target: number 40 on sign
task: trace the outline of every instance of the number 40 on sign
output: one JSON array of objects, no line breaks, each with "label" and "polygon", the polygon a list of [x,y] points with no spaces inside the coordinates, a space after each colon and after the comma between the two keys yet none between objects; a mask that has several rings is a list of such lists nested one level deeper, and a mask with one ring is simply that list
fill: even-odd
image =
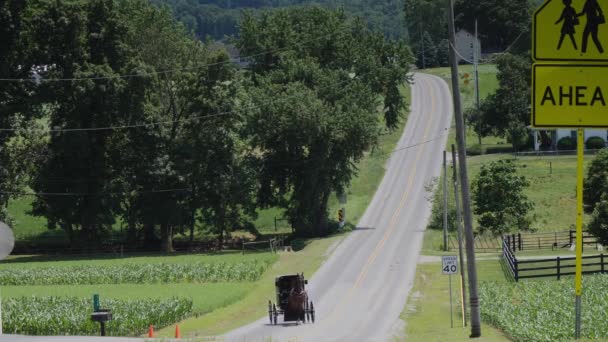
[{"label": "number 40 on sign", "polygon": [[446,275],[456,274],[458,269],[457,264],[457,256],[442,256],[442,273]]}]

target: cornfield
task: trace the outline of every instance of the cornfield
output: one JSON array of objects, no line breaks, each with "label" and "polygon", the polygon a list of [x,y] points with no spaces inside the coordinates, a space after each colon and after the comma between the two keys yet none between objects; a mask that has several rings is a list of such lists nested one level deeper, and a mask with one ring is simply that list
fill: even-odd
[{"label": "cornfield", "polygon": [[0,284],[7,285],[74,285],[97,284],[118,284],[129,283],[136,284],[194,282],[199,283],[208,282],[256,281],[269,265],[270,261],[251,260],[242,262],[228,263],[223,262],[206,264],[207,263],[184,263],[180,264],[164,263],[132,264],[124,264],[103,266],[95,265],[83,265],[64,267],[25,268],[18,269],[14,268],[0,270]]},{"label": "cornfield", "polygon": [[[99,323],[90,320],[90,316],[93,310],[91,299],[87,299],[72,297],[21,297],[2,300],[3,332],[13,334],[42,335],[98,335],[100,331]],[[184,298],[173,298],[169,299],[131,300],[125,301],[110,299],[101,300],[101,307],[112,310],[113,320],[106,323],[106,334],[114,336],[137,336],[146,332],[150,324],[160,328],[185,319],[192,313],[192,301]]]},{"label": "cornfield", "polygon": [[[572,340],[574,336],[575,307],[574,279],[571,278],[559,281],[530,281],[515,283],[481,283],[480,289],[481,313],[484,321],[501,329],[515,341],[557,341]],[[608,296],[605,289],[608,284],[608,275],[596,275],[594,276],[585,276],[583,284],[582,309],[582,324],[581,337],[589,339],[608,339]]]}]

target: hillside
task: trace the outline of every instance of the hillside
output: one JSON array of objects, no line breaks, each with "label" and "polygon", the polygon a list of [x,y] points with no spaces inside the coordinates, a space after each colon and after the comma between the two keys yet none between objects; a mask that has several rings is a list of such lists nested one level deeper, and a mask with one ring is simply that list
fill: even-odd
[{"label": "hillside", "polygon": [[317,0],[313,1],[297,0],[151,0],[152,3],[159,5],[168,5],[172,10],[176,18],[201,39],[208,37],[219,39],[236,34],[238,30],[238,24],[243,10],[249,10],[258,11],[266,9],[299,5],[319,5],[332,8],[344,7],[346,15],[364,17],[368,23],[369,27],[384,32],[387,37],[398,38],[406,38],[407,31],[403,16],[403,6],[402,1],[394,0],[379,1],[367,0]]}]

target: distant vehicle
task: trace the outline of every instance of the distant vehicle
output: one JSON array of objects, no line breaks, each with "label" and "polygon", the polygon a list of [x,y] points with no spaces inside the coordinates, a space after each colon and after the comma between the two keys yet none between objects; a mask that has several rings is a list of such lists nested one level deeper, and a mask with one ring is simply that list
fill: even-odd
[{"label": "distant vehicle", "polygon": [[304,277],[303,273],[300,274],[279,276],[275,278],[276,296],[276,303],[268,302],[268,308],[270,323],[276,325],[277,321],[278,315],[283,315],[283,322],[296,322],[296,324],[310,322],[315,323],[315,314],[313,302],[309,300],[305,287],[308,282]]}]

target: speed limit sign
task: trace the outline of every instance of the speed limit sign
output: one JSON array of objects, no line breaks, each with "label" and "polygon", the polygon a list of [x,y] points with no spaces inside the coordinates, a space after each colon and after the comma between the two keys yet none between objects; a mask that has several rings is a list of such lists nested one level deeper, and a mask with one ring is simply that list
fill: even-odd
[{"label": "speed limit sign", "polygon": [[442,256],[442,272],[445,276],[446,275],[456,274],[458,269],[457,264],[457,256]]}]

